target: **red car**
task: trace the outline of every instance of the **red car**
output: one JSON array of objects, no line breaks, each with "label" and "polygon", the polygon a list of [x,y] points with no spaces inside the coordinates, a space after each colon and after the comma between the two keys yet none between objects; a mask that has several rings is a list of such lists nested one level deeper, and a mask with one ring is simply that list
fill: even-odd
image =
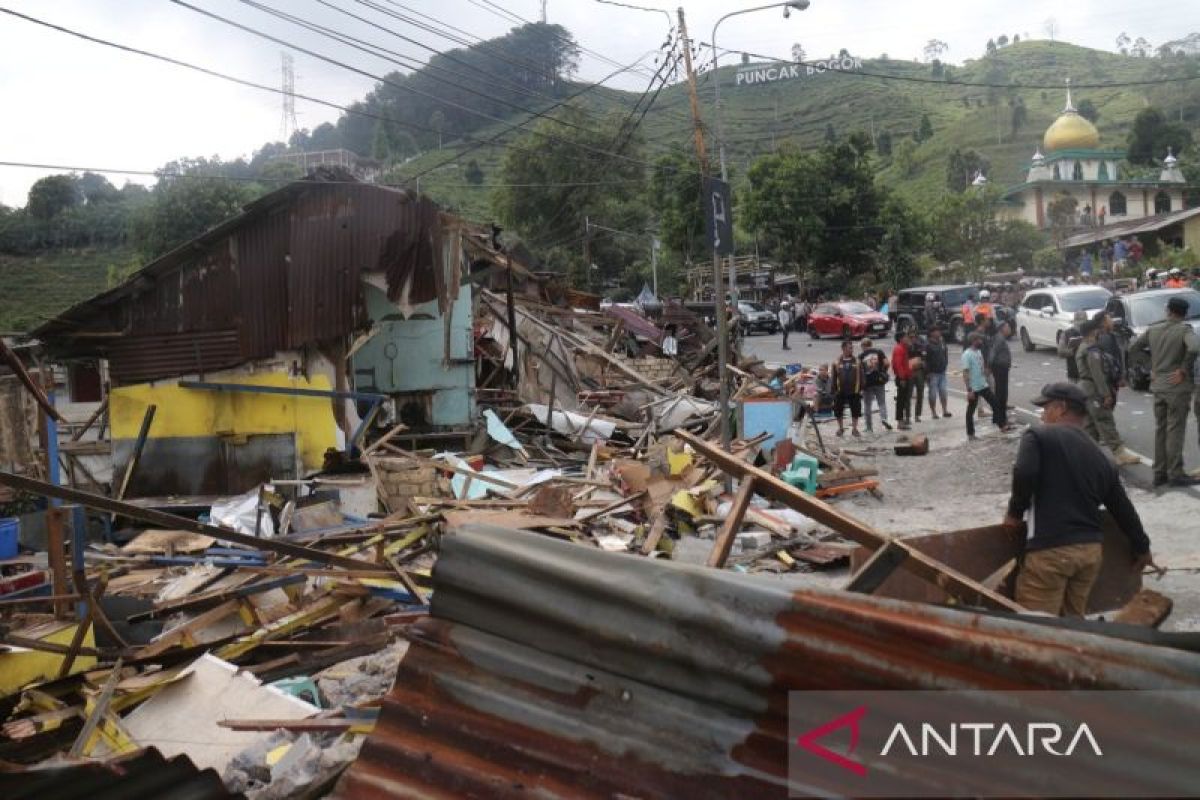
[{"label": "red car", "polygon": [[865,336],[884,336],[889,331],[891,324],[887,316],[860,302],[842,302],[819,304],[808,319],[808,329],[812,338],[818,339],[822,336],[835,336],[839,338],[861,338]]}]

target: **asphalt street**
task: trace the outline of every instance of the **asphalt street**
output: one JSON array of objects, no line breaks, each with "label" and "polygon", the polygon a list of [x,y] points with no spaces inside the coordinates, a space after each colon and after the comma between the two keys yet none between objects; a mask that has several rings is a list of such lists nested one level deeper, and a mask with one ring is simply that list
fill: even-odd
[{"label": "asphalt street", "polygon": [[[1065,362],[1052,350],[1040,348],[1027,354],[1015,338],[1012,342],[1013,366],[1011,373],[1009,404],[1016,409],[1016,421],[1027,423],[1038,418],[1038,410],[1031,402],[1046,383],[1066,379]],[[1121,390],[1115,414],[1118,427],[1127,447],[1144,458],[1144,464],[1123,468],[1127,482],[1147,489],[1151,487],[1152,475],[1150,464],[1154,450],[1154,423],[1152,395],[1126,388]],[[840,352],[840,343],[833,339],[812,340],[807,334],[792,333],[789,337],[790,350],[783,351],[781,334],[749,336],[743,339],[742,354],[760,358],[769,365],[798,364],[807,366],[834,361]],[[1185,468],[1189,470],[1200,468],[1200,422],[1190,416],[1185,449]],[[961,347],[952,343],[949,385],[962,401],[965,397],[958,366]],[[894,344],[891,336],[876,343],[889,354]],[[1175,490],[1193,493],[1200,499],[1200,489]]]}]

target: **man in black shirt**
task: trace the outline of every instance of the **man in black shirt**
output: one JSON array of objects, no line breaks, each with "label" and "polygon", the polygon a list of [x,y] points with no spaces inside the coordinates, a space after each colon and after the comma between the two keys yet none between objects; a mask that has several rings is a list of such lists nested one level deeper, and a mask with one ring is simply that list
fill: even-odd
[{"label": "man in black shirt", "polygon": [[1075,384],[1079,379],[1079,372],[1074,358],[1082,338],[1081,326],[1088,321],[1089,317],[1086,311],[1078,311],[1073,314],[1073,324],[1065,330],[1059,340],[1057,351],[1059,356],[1066,359],[1066,370],[1068,380]]},{"label": "man in black shirt", "polygon": [[1023,434],[1013,470],[1012,490],[1004,525],[1016,528],[1028,510],[1026,547],[1015,589],[1015,601],[1027,609],[1058,615],[1082,616],[1086,610],[1088,597],[1100,571],[1102,534],[1100,504],[1105,506],[1128,538],[1134,558],[1132,568],[1138,572],[1153,564],[1148,538],[1137,513],[1122,485],[1116,467],[1085,432],[1087,395],[1072,383],[1047,384],[1033,404],[1042,407],[1042,425],[1032,427]]},{"label": "man in black shirt", "polygon": [[952,415],[947,411],[947,385],[948,353],[941,327],[936,325],[929,332],[926,348],[925,364],[928,388],[929,401],[932,417],[938,419],[937,402],[940,398],[942,416],[948,417]]},{"label": "man in black shirt", "polygon": [[851,410],[852,435],[856,437],[861,436],[858,427],[862,411],[862,395],[864,380],[862,363],[853,354],[853,342],[847,339],[842,342],[840,359],[831,366],[832,382],[832,389],[834,396],[834,410],[838,425],[837,436],[844,436],[844,413],[847,407]]}]

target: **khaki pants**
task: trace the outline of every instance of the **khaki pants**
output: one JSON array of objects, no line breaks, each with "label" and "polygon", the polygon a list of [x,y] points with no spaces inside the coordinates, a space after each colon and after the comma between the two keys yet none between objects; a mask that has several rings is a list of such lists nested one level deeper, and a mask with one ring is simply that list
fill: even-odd
[{"label": "khaki pants", "polygon": [[1026,609],[1064,616],[1082,617],[1086,610],[1087,600],[1100,571],[1102,556],[1100,543],[1070,545],[1027,552],[1024,556],[1015,589],[1015,601]]},{"label": "khaki pants", "polygon": [[1189,405],[1189,394],[1185,391],[1158,392],[1154,394],[1155,434],[1155,447],[1153,469],[1155,478],[1170,479],[1184,477],[1183,454]]},{"label": "khaki pants", "polygon": [[1101,400],[1090,396],[1087,406],[1088,415],[1085,425],[1086,431],[1093,439],[1111,450],[1115,451],[1121,448],[1123,443],[1116,426],[1113,410],[1105,407]]}]

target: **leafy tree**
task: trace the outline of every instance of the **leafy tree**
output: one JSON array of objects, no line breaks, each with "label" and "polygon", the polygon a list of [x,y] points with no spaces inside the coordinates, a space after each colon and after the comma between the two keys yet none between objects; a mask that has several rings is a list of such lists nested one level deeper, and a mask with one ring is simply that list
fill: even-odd
[{"label": "leafy tree", "polygon": [[132,228],[133,242],[146,261],[152,260],[209,229],[228,217],[235,214],[258,193],[257,189],[243,182],[204,176],[202,171],[188,173],[194,177],[161,178],[152,192],[152,202],[135,217]]},{"label": "leafy tree", "polygon": [[930,216],[930,248],[934,256],[945,263],[960,261],[976,274],[981,274],[1001,250],[1004,231],[1007,224],[996,218],[995,209],[1001,192],[992,186],[981,190],[948,195],[932,209]]},{"label": "leafy tree", "polygon": [[1047,205],[1047,216],[1052,237],[1056,248],[1061,251],[1067,238],[1075,225],[1077,205],[1077,201],[1073,196],[1063,193],[1051,200]]},{"label": "leafy tree", "polygon": [[470,159],[464,172],[464,176],[468,183],[472,185],[479,185],[483,183],[484,174],[478,163],[475,159]]},{"label": "leafy tree", "polygon": [[881,157],[891,157],[893,149],[893,142],[892,135],[888,130],[883,130],[877,138],[877,151]]},{"label": "leafy tree", "polygon": [[740,195],[738,208],[744,228],[755,232],[781,260],[811,265],[846,278],[863,274],[876,264],[884,229],[879,224],[887,194],[875,184],[869,138],[865,134],[857,133],[835,144],[827,144],[818,151],[802,153],[790,148],[757,159],[748,171],[748,185]]},{"label": "leafy tree", "polygon": [[963,192],[971,185],[977,174],[982,173],[986,174],[990,166],[988,160],[975,150],[971,149],[963,150],[956,147],[949,156],[947,161],[946,176],[946,185],[952,192]]},{"label": "leafy tree", "polygon": [[934,59],[930,64],[930,71],[931,77],[940,78],[944,76],[944,68],[942,62],[938,59]]},{"label": "leafy tree", "polygon": [[1012,42],[1014,45],[1020,42],[1020,35],[1018,34],[1014,34],[1012,38]]},{"label": "leafy tree", "polygon": [[392,156],[392,150],[390,137],[387,130],[386,125],[382,120],[378,120],[375,125],[371,146],[371,157],[376,160],[382,162],[386,162],[390,160]]},{"label": "leafy tree", "polygon": [[1192,143],[1192,134],[1184,125],[1167,122],[1161,111],[1151,106],[1138,112],[1128,139],[1126,158],[1134,165],[1152,166],[1165,156],[1169,147],[1176,155],[1184,153]]},{"label": "leafy tree", "polygon": [[1116,37],[1116,45],[1119,52],[1123,55],[1128,55],[1129,51],[1129,47],[1131,40],[1127,33],[1123,32]]},{"label": "leafy tree", "polygon": [[923,114],[920,121],[919,129],[915,138],[918,143],[926,141],[932,138],[934,134],[934,130],[928,114]]},{"label": "leafy tree", "polygon": [[1094,123],[1099,119],[1099,112],[1094,103],[1089,99],[1084,99],[1078,105],[1077,110],[1080,115],[1086,119]]},{"label": "leafy tree", "polygon": [[443,147],[443,135],[446,125],[446,117],[440,108],[434,111],[429,120],[429,127],[433,128],[437,133],[437,146],[439,150]]},{"label": "leafy tree", "polygon": [[681,263],[698,260],[704,255],[706,246],[705,235],[705,215],[694,163],[687,151],[676,148],[657,159],[650,177],[647,203],[655,211],[660,240],[666,253],[678,256]]},{"label": "leafy tree", "polygon": [[[591,236],[591,261],[600,267],[600,280],[616,280],[634,262],[648,258],[647,242],[639,235],[646,230],[648,213],[643,201],[645,176],[641,166],[642,142],[636,135],[619,137],[622,118],[610,115],[599,122],[588,120],[577,106],[566,106],[554,116],[577,127],[566,127],[546,119],[507,148],[491,203],[501,223],[518,234],[526,244],[540,252],[552,266],[582,277],[581,285],[594,283],[581,254],[586,219],[636,236],[598,235]],[[594,151],[617,151],[625,158]]]},{"label": "leafy tree", "polygon": [[882,233],[875,251],[879,283],[886,286],[899,287],[912,285],[919,274],[916,257],[926,246],[927,230],[923,220],[906,204],[894,194],[888,194],[885,198],[880,215],[880,226]]},{"label": "leafy tree", "polygon": [[27,210],[35,219],[48,220],[55,217],[66,210],[82,203],[84,198],[76,177],[72,175],[61,174],[48,176],[40,179],[33,184],[28,193]]},{"label": "leafy tree", "polygon": [[1027,109],[1023,102],[1018,97],[1012,106],[1011,119],[1011,130],[1013,139],[1015,139],[1020,130],[1027,120]]},{"label": "leafy tree", "polygon": [[917,144],[912,138],[905,138],[895,145],[893,162],[896,168],[903,177],[908,177],[915,173]]},{"label": "leafy tree", "polygon": [[791,48],[791,54],[793,62],[803,62],[806,54],[804,49],[800,43],[794,43]]},{"label": "leafy tree", "polygon": [[1149,41],[1143,37],[1138,37],[1134,42],[1130,50],[1131,54],[1140,58],[1147,58],[1153,49]]},{"label": "leafy tree", "polygon": [[997,38],[996,43],[996,47],[999,48],[1007,46],[1009,43],[1009,39],[1007,35],[1003,34]]},{"label": "leafy tree", "polygon": [[935,38],[929,40],[925,45],[923,50],[926,61],[931,62],[939,59],[948,49],[948,45],[943,41]]},{"label": "leafy tree", "polygon": [[996,53],[997,46],[995,40],[989,39],[986,44],[986,53],[990,55]]},{"label": "leafy tree", "polygon": [[310,134],[309,145],[314,151],[336,149],[341,147],[340,136],[338,129],[332,123],[326,122],[316,127]]},{"label": "leafy tree", "polygon": [[84,172],[77,180],[77,185],[85,203],[90,204],[114,201],[120,199],[120,192],[104,176],[91,172]]}]

